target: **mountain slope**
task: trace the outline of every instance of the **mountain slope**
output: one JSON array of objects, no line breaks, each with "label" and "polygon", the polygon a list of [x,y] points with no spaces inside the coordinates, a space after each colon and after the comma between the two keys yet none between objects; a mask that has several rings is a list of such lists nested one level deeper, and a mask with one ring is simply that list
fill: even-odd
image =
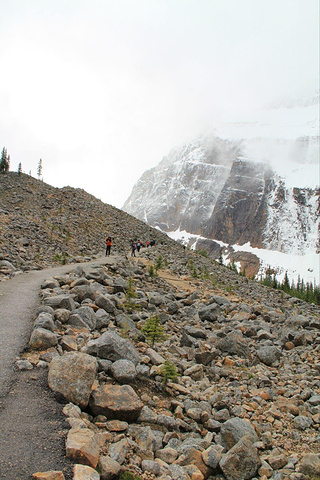
[{"label": "mountain slope", "polygon": [[110,234],[113,239],[113,252],[127,253],[130,249],[130,238],[139,239],[144,242],[153,239],[157,242],[163,242],[171,245],[173,249],[177,244],[165,235],[124,212],[104,203],[83,190],[66,187],[59,189],[26,175],[11,172],[7,175],[0,175],[0,260],[8,260],[17,268],[24,270],[57,264],[61,262],[62,256],[66,256],[67,261],[81,260],[85,257],[89,257],[104,254],[106,236]]}]

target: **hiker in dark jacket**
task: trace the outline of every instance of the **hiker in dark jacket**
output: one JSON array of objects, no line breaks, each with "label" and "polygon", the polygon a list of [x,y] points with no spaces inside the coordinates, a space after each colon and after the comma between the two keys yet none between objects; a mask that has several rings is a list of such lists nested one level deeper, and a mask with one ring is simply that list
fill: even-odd
[{"label": "hiker in dark jacket", "polygon": [[133,241],[132,240],[131,246],[132,250],[131,252],[131,256],[135,256],[134,257],[136,256],[135,252],[137,247],[136,248],[136,243]]}]

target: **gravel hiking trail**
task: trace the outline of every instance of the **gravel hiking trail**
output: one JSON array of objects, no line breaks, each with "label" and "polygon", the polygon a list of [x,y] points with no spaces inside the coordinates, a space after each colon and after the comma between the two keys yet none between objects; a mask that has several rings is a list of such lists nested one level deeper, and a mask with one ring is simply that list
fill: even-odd
[{"label": "gravel hiking trail", "polygon": [[36,310],[40,302],[39,293],[42,282],[53,275],[68,273],[80,266],[85,270],[95,265],[113,264],[117,262],[117,257],[112,256],[96,259],[87,263],[73,264],[20,274],[9,280],[0,282],[0,480],[30,480],[33,473],[41,471],[60,470],[64,473],[66,480],[72,479],[72,464],[65,456],[65,440],[68,429],[62,410],[64,405],[49,388],[47,382],[47,370],[39,368],[27,371],[17,371],[14,367],[15,360],[27,347],[31,332]]}]

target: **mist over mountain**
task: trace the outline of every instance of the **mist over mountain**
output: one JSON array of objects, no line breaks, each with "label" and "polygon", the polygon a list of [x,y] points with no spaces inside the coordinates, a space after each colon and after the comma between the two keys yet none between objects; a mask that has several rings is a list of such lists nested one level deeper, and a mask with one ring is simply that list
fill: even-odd
[{"label": "mist over mountain", "polygon": [[[182,237],[196,248],[206,248],[214,258],[223,253],[229,261],[235,260],[234,253],[241,247],[261,259],[249,270],[255,274],[261,273],[261,267],[275,267],[277,274],[284,274],[285,266],[275,265],[271,257],[267,263],[259,257],[262,252],[276,252],[286,255],[302,257],[309,255],[307,270],[318,282],[317,259],[319,248],[319,137],[315,128],[319,95],[284,107],[285,103],[261,113],[260,119],[253,123],[243,122],[229,124],[229,137],[226,125],[212,134],[200,137],[181,147],[173,149],[156,167],[145,172],[134,187],[130,196],[123,206],[124,210],[149,224],[162,230],[177,239]],[[238,253],[237,260],[242,268],[249,268],[245,260]],[[291,258],[295,275],[305,275],[294,267],[295,261]],[[283,136],[275,137],[276,125],[281,125],[279,132]],[[256,136],[258,124],[260,136]],[[220,129],[221,136],[216,136]]]}]

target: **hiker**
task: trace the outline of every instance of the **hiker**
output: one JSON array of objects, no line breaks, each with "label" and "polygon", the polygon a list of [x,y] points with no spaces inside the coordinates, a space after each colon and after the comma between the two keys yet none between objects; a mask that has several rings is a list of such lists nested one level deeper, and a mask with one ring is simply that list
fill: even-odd
[{"label": "hiker", "polygon": [[132,240],[131,246],[132,250],[131,252],[131,256],[135,256],[134,257],[136,256],[135,251],[137,247],[136,248],[136,243],[133,241]]},{"label": "hiker", "polygon": [[140,252],[141,244],[141,242],[139,241],[137,241],[136,245],[138,253]]},{"label": "hiker", "polygon": [[112,241],[111,237],[109,237],[111,236],[107,237],[106,242],[106,256],[110,256],[111,251]]},{"label": "hiker", "polygon": [[146,243],[147,249],[149,247],[150,243],[148,240]]}]

